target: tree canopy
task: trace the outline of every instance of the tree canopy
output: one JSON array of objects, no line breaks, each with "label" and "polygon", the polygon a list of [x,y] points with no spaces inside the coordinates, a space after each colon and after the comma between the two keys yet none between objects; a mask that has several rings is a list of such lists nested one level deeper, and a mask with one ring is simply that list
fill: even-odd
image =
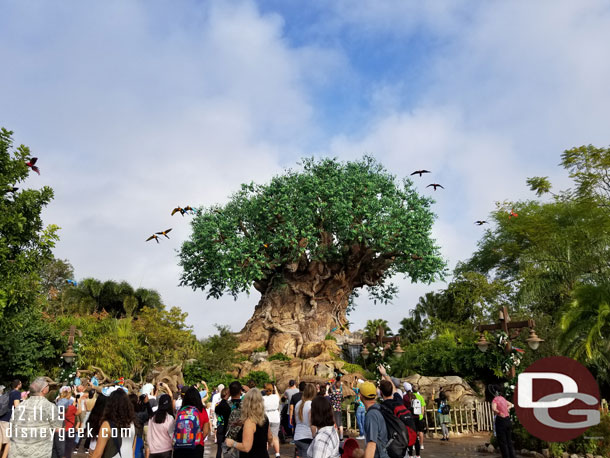
[{"label": "tree canopy", "polygon": [[389,281],[394,274],[403,273],[413,280],[430,282],[440,275],[445,267],[438,248],[430,236],[434,215],[430,208],[432,199],[418,195],[409,179],[399,182],[371,157],[365,157],[360,161],[343,163],[333,159],[304,159],[302,172],[291,170],[273,178],[269,184],[244,184],[226,205],[200,209],[194,219],[192,237],[181,246],[180,261],[183,268],[182,284],[208,291],[208,296],[218,297],[226,293],[236,295],[253,287],[263,293],[272,282],[282,282],[284,278],[296,272],[300,265],[316,261],[335,266],[334,273],[344,272],[353,288],[367,286],[375,298],[389,300],[395,291]]}]

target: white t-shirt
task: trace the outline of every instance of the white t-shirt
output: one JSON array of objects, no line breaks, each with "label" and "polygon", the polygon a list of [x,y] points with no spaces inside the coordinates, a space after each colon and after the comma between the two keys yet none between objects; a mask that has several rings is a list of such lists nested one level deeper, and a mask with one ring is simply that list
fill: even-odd
[{"label": "white t-shirt", "polygon": [[296,405],[294,411],[294,417],[296,420],[296,425],[294,437],[294,440],[312,439],[311,425],[310,422],[311,400],[307,400],[303,408],[303,420],[300,419],[299,414],[300,405],[301,405],[303,401],[299,401]]},{"label": "white t-shirt", "polygon": [[275,394],[270,394],[272,395],[267,395],[263,397],[264,401],[265,412],[269,420],[269,423],[280,423],[280,414],[279,409],[280,399],[279,395]]},{"label": "white t-shirt", "polygon": [[219,391],[212,396],[211,404],[213,409],[218,405],[221,400],[221,395]]},{"label": "white t-shirt", "polygon": [[175,402],[175,408],[177,412],[181,407],[182,405],[182,399],[180,396]]}]

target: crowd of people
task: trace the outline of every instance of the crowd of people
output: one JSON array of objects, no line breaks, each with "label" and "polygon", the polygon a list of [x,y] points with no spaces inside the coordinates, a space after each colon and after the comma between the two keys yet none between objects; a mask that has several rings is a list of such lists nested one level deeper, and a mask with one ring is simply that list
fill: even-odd
[{"label": "crowd of people", "polygon": [[[303,458],[385,458],[420,457],[424,446],[426,401],[416,386],[389,376],[380,365],[381,380],[378,384],[360,379],[345,385],[339,374],[329,383],[311,383],[291,381],[284,393],[280,393],[275,385],[268,383],[259,389],[252,380],[246,386],[235,380],[226,387],[220,384],[211,391],[205,382],[192,386],[180,386],[175,393],[164,383],[144,385],[138,394],[129,392],[121,383],[101,388],[96,379],[81,379],[78,373],[74,385],[61,387],[54,400],[49,400],[49,385],[45,377],[34,379],[25,395],[19,380],[13,382],[10,390],[0,394],[0,458],[70,458],[77,452],[86,453],[93,458],[162,458],[203,457],[206,441],[218,458],[267,458],[271,452],[280,458],[280,441],[292,440],[295,447],[294,457]],[[509,403],[497,392],[493,402],[503,457],[514,457],[510,438]],[[355,394],[353,402],[359,435],[353,439],[344,437],[344,387],[349,386]],[[441,428],[443,441],[449,440],[450,415],[447,397],[442,389],[434,400],[436,421]],[[388,412],[404,423],[406,446],[404,453],[396,445],[401,442],[388,418]],[[360,448],[358,440],[364,440],[364,449]]]}]

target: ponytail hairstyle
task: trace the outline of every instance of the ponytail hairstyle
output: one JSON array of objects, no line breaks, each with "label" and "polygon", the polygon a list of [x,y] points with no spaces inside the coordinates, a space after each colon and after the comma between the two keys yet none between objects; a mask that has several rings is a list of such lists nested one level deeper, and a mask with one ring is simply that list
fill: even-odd
[{"label": "ponytail hairstyle", "polygon": [[312,401],[316,394],[316,390],[314,384],[308,383],[305,387],[300,404],[298,414],[299,421],[303,423],[303,412],[306,401]]}]

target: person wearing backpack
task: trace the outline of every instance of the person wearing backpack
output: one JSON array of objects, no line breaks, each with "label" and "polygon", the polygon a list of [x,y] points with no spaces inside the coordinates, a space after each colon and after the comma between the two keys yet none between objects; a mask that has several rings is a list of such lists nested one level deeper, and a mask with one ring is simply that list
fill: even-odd
[{"label": "person wearing backpack", "polygon": [[386,445],[388,441],[387,427],[379,406],[376,401],[377,395],[377,387],[372,383],[367,381],[360,385],[360,397],[366,409],[365,424],[365,458],[389,458],[386,449]]},{"label": "person wearing backpack", "polygon": [[171,458],[173,446],[172,441],[175,428],[175,420],[171,397],[166,394],[162,394],[158,401],[158,409],[148,421],[148,427],[146,433],[146,442],[149,446],[149,458]]},{"label": "person wearing backpack", "polygon": [[91,458],[116,458],[133,457],[135,453],[136,436],[134,423],[135,419],[135,415],[132,404],[125,390],[120,387],[113,387],[106,392],[110,394],[105,405],[104,411],[95,449],[91,455]]},{"label": "person wearing backpack", "polygon": [[190,387],[186,390],[180,410],[176,414],[175,426],[173,438],[174,445],[173,458],[202,458],[204,454],[204,442],[210,430],[209,419],[206,410],[203,405],[199,391],[194,387]]},{"label": "person wearing backpack", "polygon": [[[381,405],[381,410],[385,420],[388,431],[388,440],[392,439],[392,433],[395,423],[394,418],[400,420],[397,425],[399,434],[394,435],[394,443],[388,446],[388,455],[403,455],[408,450],[410,454],[413,452],[413,446],[415,446],[416,457],[419,458],[419,446],[416,429],[412,413],[401,397],[396,396],[395,384],[389,380],[382,380],[379,387],[383,398]],[[399,445],[401,437],[406,439],[406,444]],[[405,449],[403,453],[402,445]],[[391,418],[392,422],[387,421]]]},{"label": "person wearing backpack", "polygon": [[448,426],[451,422],[450,415],[449,416],[450,409],[445,392],[441,386],[439,393],[439,397],[435,399],[435,403],[437,407],[435,414],[437,423],[441,425],[442,436],[443,436],[441,440],[445,441],[449,441],[449,431]]},{"label": "person wearing backpack", "polygon": [[[411,385],[411,410],[413,413],[417,432],[419,437],[420,449],[424,451],[424,439],[425,425],[424,416],[425,412],[426,402],[422,395],[419,392],[418,385]],[[405,391],[409,382],[404,382]]]}]

